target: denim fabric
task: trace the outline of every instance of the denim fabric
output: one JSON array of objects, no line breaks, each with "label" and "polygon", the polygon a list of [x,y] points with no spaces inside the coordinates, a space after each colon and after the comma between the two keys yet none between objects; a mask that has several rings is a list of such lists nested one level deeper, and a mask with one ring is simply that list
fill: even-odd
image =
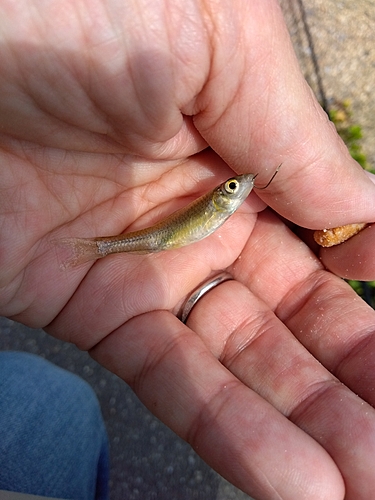
[{"label": "denim fabric", "polygon": [[106,432],[99,405],[94,392],[85,381],[39,357],[30,354],[18,352],[0,352],[0,489],[66,499],[83,500],[102,500],[108,498],[108,445]]}]

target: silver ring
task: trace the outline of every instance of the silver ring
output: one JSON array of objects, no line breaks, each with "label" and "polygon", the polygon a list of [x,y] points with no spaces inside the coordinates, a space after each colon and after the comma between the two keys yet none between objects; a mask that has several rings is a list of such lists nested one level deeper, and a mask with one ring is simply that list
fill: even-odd
[{"label": "silver ring", "polygon": [[187,299],[177,317],[185,324],[191,311],[197,302],[209,291],[213,288],[226,281],[235,279],[227,272],[223,272],[218,275],[210,279],[199,285],[191,294]]}]

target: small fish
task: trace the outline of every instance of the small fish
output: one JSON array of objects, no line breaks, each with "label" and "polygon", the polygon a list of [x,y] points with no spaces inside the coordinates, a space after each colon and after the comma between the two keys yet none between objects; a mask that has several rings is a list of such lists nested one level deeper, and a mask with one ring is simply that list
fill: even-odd
[{"label": "small fish", "polygon": [[73,252],[73,256],[61,266],[65,269],[71,267],[115,253],[123,252],[141,254],[155,253],[166,250],[179,248],[201,240],[216,231],[240,206],[254,187],[254,181],[256,174],[243,174],[229,179],[210,192],[200,197],[185,207],[178,210],[163,220],[150,227],[140,230],[121,234],[117,236],[90,238],[66,238],[58,240],[58,244],[70,248]]}]

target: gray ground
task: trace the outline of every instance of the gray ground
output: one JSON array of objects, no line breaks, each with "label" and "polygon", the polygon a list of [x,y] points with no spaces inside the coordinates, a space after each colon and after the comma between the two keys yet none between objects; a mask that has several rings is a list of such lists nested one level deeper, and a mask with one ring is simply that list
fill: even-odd
[{"label": "gray ground", "polygon": [[[375,102],[372,97],[375,80],[375,0],[302,0],[313,41],[313,48],[316,54],[327,99],[350,100],[353,114],[354,121],[362,126],[364,136],[363,141],[364,150],[371,165],[375,169]],[[312,50],[308,43],[303,24],[300,6],[300,0],[280,0],[299,61],[305,77],[320,99],[317,80],[312,61]]]},{"label": "gray ground", "polygon": [[[84,378],[93,386],[99,398],[110,438],[111,454],[111,500],[149,499],[188,500],[192,499],[213,500],[248,499],[250,498],[226,482],[211,469],[182,441],[148,412],[124,383],[114,375],[102,368],[85,353],[68,344],[55,340],[39,330],[32,330],[0,317],[0,349],[22,350],[38,354]],[[303,0],[325,91],[328,98],[351,99],[355,122],[362,124],[364,132],[364,148],[370,162],[375,167],[374,104],[370,97],[375,78],[375,0]],[[299,0],[282,0],[281,2],[303,71],[314,91],[318,91],[315,70],[311,63],[311,51],[302,20]]]}]

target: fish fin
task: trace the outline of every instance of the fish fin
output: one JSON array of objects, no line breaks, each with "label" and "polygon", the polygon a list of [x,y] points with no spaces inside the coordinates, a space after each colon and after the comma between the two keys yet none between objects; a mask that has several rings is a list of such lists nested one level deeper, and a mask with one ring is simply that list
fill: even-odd
[{"label": "fish fin", "polygon": [[61,247],[67,248],[71,250],[71,256],[60,265],[60,268],[64,270],[67,269],[79,266],[80,265],[103,257],[103,255],[99,253],[98,245],[95,239],[83,238],[62,238],[54,241],[54,243]]}]

